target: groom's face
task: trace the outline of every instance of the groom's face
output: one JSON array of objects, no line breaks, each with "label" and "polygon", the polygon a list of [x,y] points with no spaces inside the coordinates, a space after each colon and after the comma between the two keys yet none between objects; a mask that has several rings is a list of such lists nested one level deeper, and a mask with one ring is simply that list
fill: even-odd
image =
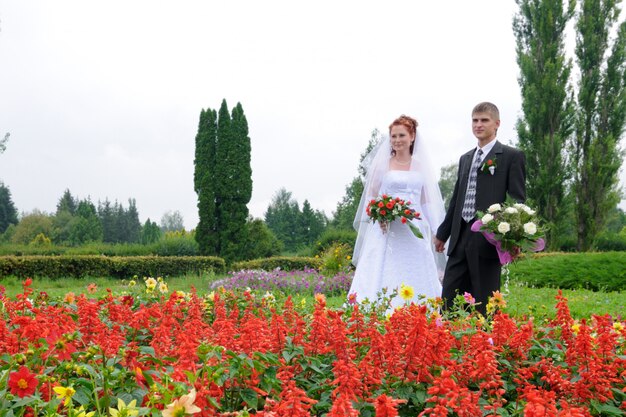
[{"label": "groom's face", "polygon": [[500,120],[495,120],[493,116],[487,112],[482,112],[480,113],[474,113],[472,116],[472,127],[473,133],[478,140],[482,142],[488,142],[496,137],[497,130],[500,124]]}]

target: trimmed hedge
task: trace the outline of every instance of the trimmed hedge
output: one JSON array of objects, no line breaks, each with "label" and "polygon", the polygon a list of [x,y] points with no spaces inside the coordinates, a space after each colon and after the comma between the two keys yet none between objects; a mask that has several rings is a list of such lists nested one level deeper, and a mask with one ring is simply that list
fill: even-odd
[{"label": "trimmed hedge", "polygon": [[88,256],[75,256],[64,255],[60,256],[0,256],[0,277],[15,276],[20,278],[33,277],[44,277],[51,278],[96,276],[124,278],[129,278],[135,275],[140,277],[149,276],[180,276],[189,273],[201,273],[205,271],[211,271],[219,273],[225,272],[225,263],[223,259],[216,257],[186,256],[178,257],[142,256],[127,257]]},{"label": "trimmed hedge", "polygon": [[589,252],[587,253],[546,253],[534,255],[509,266],[511,279],[519,281],[535,287],[549,287],[565,289],[576,289],[583,288],[592,290],[617,291],[626,290],[626,252]]},{"label": "trimmed hedge", "polygon": [[233,271],[245,270],[246,269],[271,271],[277,268],[288,271],[295,270],[302,270],[306,268],[312,268],[319,269],[322,264],[322,260],[318,258],[308,257],[272,257],[268,258],[264,258],[247,261],[234,262],[229,269]]}]

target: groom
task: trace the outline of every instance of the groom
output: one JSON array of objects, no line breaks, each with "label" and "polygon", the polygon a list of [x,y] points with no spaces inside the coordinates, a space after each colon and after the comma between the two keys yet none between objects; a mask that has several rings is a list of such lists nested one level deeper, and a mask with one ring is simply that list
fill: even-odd
[{"label": "groom", "polygon": [[495,246],[486,241],[482,234],[469,230],[475,219],[476,210],[485,211],[492,204],[505,202],[507,195],[518,202],[525,202],[525,157],[521,151],[503,144],[496,140],[497,130],[500,124],[499,109],[493,104],[486,101],[475,106],[472,112],[472,131],[477,140],[477,146],[460,157],[457,179],[446,216],[433,238],[435,249],[439,252],[443,252],[445,242],[450,238],[448,246],[448,261],[444,275],[442,295],[445,308],[450,308],[456,295],[469,292],[479,304],[476,309],[485,315],[487,302],[493,291],[499,290],[501,267]]}]

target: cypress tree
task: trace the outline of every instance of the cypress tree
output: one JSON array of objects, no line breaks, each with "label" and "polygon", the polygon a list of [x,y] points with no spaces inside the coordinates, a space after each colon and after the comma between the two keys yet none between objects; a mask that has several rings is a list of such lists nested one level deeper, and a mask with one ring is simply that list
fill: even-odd
[{"label": "cypress tree", "polygon": [[536,205],[540,216],[545,219],[549,226],[547,241],[552,248],[557,247],[556,237],[566,221],[564,214],[567,207],[566,200],[566,183],[571,176],[566,151],[566,146],[574,126],[574,112],[572,90],[569,81],[572,66],[571,61],[566,59],[564,51],[564,42],[566,25],[573,16],[576,2],[572,0],[567,1],[564,9],[563,0],[516,0],[520,10],[514,19],[513,27],[517,40],[517,60],[520,70],[519,84],[521,88],[523,116],[517,120],[517,129],[520,148],[525,151],[529,181],[527,185],[527,196],[532,205]]},{"label": "cypress tree", "polygon": [[589,250],[606,222],[608,212],[619,202],[618,176],[623,154],[618,145],[626,123],[626,22],[622,23],[617,31],[617,36],[610,49],[609,35],[619,16],[619,1],[611,0],[583,0],[576,26],[577,37],[575,51],[580,72],[579,90],[577,98],[578,108],[573,160],[576,165],[574,188],[576,199],[577,229],[577,250]]},{"label": "cypress tree", "polygon": [[247,120],[240,102],[232,109],[232,117],[229,117],[225,99],[219,111],[217,148],[216,157],[217,210],[218,216],[220,255],[229,262],[235,260],[241,259],[241,249],[247,240],[246,229],[246,223],[248,216],[248,210],[247,205],[250,200],[252,192],[252,184],[250,160],[251,156],[251,148]]},{"label": "cypress tree", "polygon": [[196,144],[194,166],[194,188],[198,198],[198,205],[199,222],[196,228],[195,238],[198,243],[200,252],[204,255],[218,255],[219,245],[217,230],[215,163],[217,139],[217,111],[209,109],[201,111],[197,135],[195,140]]}]

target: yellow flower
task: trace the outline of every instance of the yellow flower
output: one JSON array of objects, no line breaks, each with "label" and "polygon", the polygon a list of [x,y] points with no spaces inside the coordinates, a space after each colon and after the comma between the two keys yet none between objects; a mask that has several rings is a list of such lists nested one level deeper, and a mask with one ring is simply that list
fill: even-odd
[{"label": "yellow flower", "polygon": [[127,404],[120,398],[118,398],[117,409],[109,407],[109,412],[112,417],[130,417],[137,416],[139,412],[136,406],[136,399],[134,399]]},{"label": "yellow flower", "polygon": [[575,323],[571,326],[571,330],[577,335],[580,330],[580,326],[581,327],[579,323]]},{"label": "yellow flower", "polygon": [[306,305],[306,298],[302,298],[300,303],[302,308],[304,308]]},{"label": "yellow flower", "polygon": [[490,301],[493,300],[494,305],[498,306],[498,307],[502,308],[506,307],[506,302],[504,299],[504,295],[498,291],[494,291]]},{"label": "yellow flower", "polygon": [[135,280],[131,280],[130,282],[129,280],[128,286],[131,287],[132,287],[136,285],[136,281]]},{"label": "yellow flower", "polygon": [[92,417],[95,413],[95,411],[89,412],[85,412],[87,411],[83,408],[85,407],[81,405],[81,407],[76,410],[76,413],[78,414],[74,414],[74,417]]},{"label": "yellow flower", "polygon": [[346,258],[346,260],[351,260],[351,256],[349,255],[347,255]]},{"label": "yellow flower", "polygon": [[486,307],[487,313],[492,313],[496,310],[505,308],[507,304],[502,293],[499,292],[501,291],[495,291],[491,294],[493,294],[489,299],[488,303]]},{"label": "yellow flower", "polygon": [[215,298],[215,291],[211,291],[208,295],[208,299],[213,302]]},{"label": "yellow flower", "polygon": [[193,404],[196,398],[196,391],[192,388],[189,394],[184,395],[170,404],[166,406],[166,409],[162,411],[163,417],[184,417],[185,415],[198,413],[202,409]]},{"label": "yellow flower", "polygon": [[624,325],[620,322],[614,322],[613,324],[613,328],[614,330],[619,332],[624,330]]},{"label": "yellow flower", "polygon": [[160,282],[159,285],[159,291],[163,294],[168,292],[168,285],[164,282]]},{"label": "yellow flower", "polygon": [[265,299],[270,303],[274,303],[275,301],[275,296],[271,293],[268,291],[266,291],[265,295],[262,297]]},{"label": "yellow flower", "polygon": [[56,386],[58,387],[53,387],[54,392],[57,394],[57,398],[61,400],[64,400],[64,405],[66,406],[70,403],[72,398],[76,391],[71,387],[72,386],[68,387]]},{"label": "yellow flower", "polygon": [[412,300],[415,294],[412,286],[408,286],[404,284],[401,284],[399,296],[406,301]]}]

